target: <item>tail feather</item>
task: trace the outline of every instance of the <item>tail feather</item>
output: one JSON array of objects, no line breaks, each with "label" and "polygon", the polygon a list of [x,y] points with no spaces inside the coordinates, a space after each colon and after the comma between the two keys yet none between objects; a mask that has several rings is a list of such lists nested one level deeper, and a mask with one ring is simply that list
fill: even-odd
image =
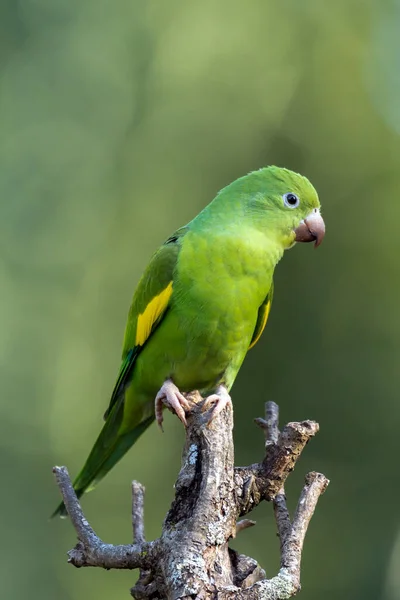
[{"label": "tail feather", "polygon": [[[131,431],[120,436],[116,435],[112,436],[110,434],[117,424],[118,416],[114,411],[107,420],[84,466],[74,482],[74,489],[79,499],[86,492],[92,489],[124,455],[151,423],[154,419],[154,414],[141,422]],[[68,515],[63,501],[60,504],[51,516],[53,517],[58,516],[64,517]]]}]

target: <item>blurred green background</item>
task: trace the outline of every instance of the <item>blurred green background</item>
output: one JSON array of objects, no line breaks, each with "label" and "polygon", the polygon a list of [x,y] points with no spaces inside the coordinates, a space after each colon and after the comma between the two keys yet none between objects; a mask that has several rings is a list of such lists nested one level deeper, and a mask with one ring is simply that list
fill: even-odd
[{"label": "blurred green background", "polygon": [[[153,250],[174,230],[192,218],[225,184],[249,171],[268,164],[286,166],[307,175],[319,191],[327,227],[325,242],[316,253],[306,244],[288,253],[277,270],[275,303],[266,333],[246,360],[233,390],[237,465],[260,459],[264,441],[251,420],[262,413],[266,398],[280,403],[282,421],[315,418],[322,429],[306,450],[286,489],[293,508],[306,471],[321,470],[332,480],[305,538],[301,599],[400,599],[399,425],[400,295],[399,269],[400,165],[400,4],[398,0],[339,0],[335,3],[309,0],[225,0],[182,3],[174,0],[0,0],[0,359],[2,390],[0,413],[1,525],[0,575],[2,599],[127,599],[137,573],[74,569],[66,564],[66,552],[74,543],[75,535],[68,521],[47,521],[59,498],[50,470],[53,464],[66,464],[75,475],[97,435],[118,368],[125,319],[134,287]],[[137,478],[147,486],[146,523],[148,539],[156,537],[174,492],[172,487],[179,468],[184,429],[168,414],[163,437],[154,425],[84,504],[87,516],[106,542],[130,542],[130,479]],[[233,546],[257,558],[271,577],[277,571],[279,555],[271,506],[264,504],[255,511],[258,526],[241,534]]]}]

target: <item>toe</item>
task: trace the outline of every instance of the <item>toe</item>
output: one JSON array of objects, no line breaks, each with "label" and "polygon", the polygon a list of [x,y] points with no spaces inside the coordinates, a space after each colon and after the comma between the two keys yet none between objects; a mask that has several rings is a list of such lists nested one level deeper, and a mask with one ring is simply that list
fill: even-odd
[{"label": "toe", "polygon": [[213,394],[206,398],[205,405],[207,407],[211,404],[215,404],[214,408],[210,412],[209,424],[227,405],[232,406],[231,398],[228,392],[224,386],[220,386],[217,391],[217,393]]},{"label": "toe", "polygon": [[190,410],[190,405],[189,403],[183,394],[178,390],[177,389],[176,394],[177,399],[178,397],[179,403],[184,409],[189,410]]},{"label": "toe", "polygon": [[169,400],[169,406],[172,411],[175,412],[178,417],[184,425],[186,428],[187,424],[186,419],[185,412],[179,401],[175,396],[173,399]]},{"label": "toe", "polygon": [[155,400],[155,415],[158,425],[162,428],[163,417],[162,413],[164,405],[173,412],[175,412],[178,417],[185,426],[187,426],[185,413],[185,409],[189,411],[190,406],[187,400],[174,383],[170,380],[166,380],[157,394]]},{"label": "toe", "polygon": [[220,399],[215,405],[215,407],[211,410],[210,419],[209,421],[212,421],[226,406],[231,404],[228,402],[224,400],[226,399]]},{"label": "toe", "polygon": [[158,393],[157,396],[155,400],[155,417],[157,424],[160,428],[163,433],[163,405],[162,398],[160,398]]},{"label": "toe", "polygon": [[217,394],[213,394],[205,398],[202,410],[204,412],[210,409],[211,405],[214,405],[220,401],[220,396]]}]

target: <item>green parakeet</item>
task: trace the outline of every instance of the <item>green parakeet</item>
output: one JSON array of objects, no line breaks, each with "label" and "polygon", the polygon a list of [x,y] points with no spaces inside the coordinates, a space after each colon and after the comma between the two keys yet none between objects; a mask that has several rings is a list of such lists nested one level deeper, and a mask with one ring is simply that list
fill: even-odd
[{"label": "green parakeet", "polygon": [[[291,248],[296,241],[321,243],[326,228],[320,213],[320,203],[315,189],[305,177],[285,169],[272,166],[251,173],[238,179],[220,191],[212,202],[189,223],[175,232],[155,253],[138,284],[129,312],[123,345],[121,368],[105,416],[105,423],[85,464],[74,483],[74,487],[79,497],[103,478],[155,419],[161,424],[163,403],[173,410],[184,423],[187,404],[184,393],[197,389],[215,404],[212,414],[217,414],[230,400],[229,392],[248,350],[257,343],[265,327],[272,302],[274,269],[286,249]],[[53,514],[66,514],[62,503]]]}]

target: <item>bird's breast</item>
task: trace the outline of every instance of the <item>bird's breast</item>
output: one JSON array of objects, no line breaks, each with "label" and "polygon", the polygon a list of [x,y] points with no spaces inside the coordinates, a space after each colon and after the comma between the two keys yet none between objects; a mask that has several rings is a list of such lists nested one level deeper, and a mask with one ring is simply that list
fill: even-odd
[{"label": "bird's breast", "polygon": [[233,362],[241,363],[250,343],[254,330],[259,308],[268,293],[272,279],[272,269],[268,258],[260,247],[247,238],[224,236],[213,237],[197,235],[188,240],[181,250],[174,284],[173,299],[173,310],[177,328],[186,341],[187,363],[196,367],[198,374],[203,370],[217,374],[223,371]]},{"label": "bird's breast", "polygon": [[233,315],[244,316],[248,313],[258,309],[270,289],[274,266],[274,258],[271,250],[263,237],[253,232],[244,231],[239,235],[230,233],[215,235],[188,234],[179,256],[174,287],[177,298],[182,297],[198,308],[210,308],[223,319]]}]

